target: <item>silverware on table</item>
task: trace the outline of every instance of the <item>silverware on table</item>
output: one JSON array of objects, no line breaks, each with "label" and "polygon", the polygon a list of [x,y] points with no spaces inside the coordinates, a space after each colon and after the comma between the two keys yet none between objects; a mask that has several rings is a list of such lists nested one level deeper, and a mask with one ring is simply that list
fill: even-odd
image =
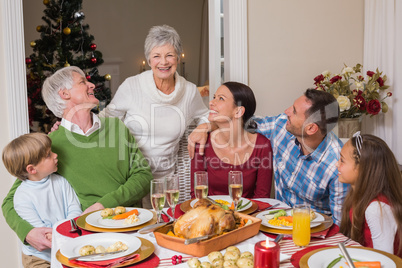
[{"label": "silverware on table", "polygon": [[277,207],[282,203],[277,203],[268,207],[257,211],[258,212],[269,210]]},{"label": "silverware on table", "polygon": [[166,212],[162,210],[162,214],[164,214],[167,218],[168,216],[169,221],[175,221],[175,219],[167,213]]},{"label": "silverware on table", "polygon": [[204,236],[198,237],[187,239],[185,240],[184,244],[187,245],[199,242],[200,241],[208,239],[208,238],[212,236],[210,235],[206,235]]},{"label": "silverware on table", "polygon": [[154,231],[160,228],[173,222],[174,221],[168,221],[170,222],[159,223],[147,226],[140,229],[138,231],[139,234],[146,234]]},{"label": "silverware on table", "polygon": [[350,268],[355,268],[354,264],[345,246],[343,242],[338,243],[338,245],[340,249]]},{"label": "silverware on table", "polygon": [[274,242],[277,243],[278,243],[283,239],[284,235],[283,234],[279,234],[275,239]]},{"label": "silverware on table", "polygon": [[206,199],[210,201],[212,204],[219,205],[220,207],[220,204],[211,198],[207,196]]},{"label": "silverware on table", "polygon": [[76,256],[68,258],[69,262],[71,260],[79,259],[77,258],[85,257],[100,256],[120,253],[125,251],[127,250],[121,250],[117,251],[111,252],[100,253],[96,253],[83,256],[79,255],[81,256]]},{"label": "silverware on table", "polygon": [[71,229],[72,230],[68,231],[72,233],[75,232],[80,236],[82,235],[82,232],[77,225],[74,219],[70,219]]}]

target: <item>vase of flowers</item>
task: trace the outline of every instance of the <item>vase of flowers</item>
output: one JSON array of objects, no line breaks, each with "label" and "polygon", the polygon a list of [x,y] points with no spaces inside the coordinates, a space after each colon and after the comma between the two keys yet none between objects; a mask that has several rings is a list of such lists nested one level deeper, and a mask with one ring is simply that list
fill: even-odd
[{"label": "vase of flowers", "polygon": [[[360,63],[353,67],[345,66],[339,74],[332,75],[329,71],[325,71],[314,78],[316,89],[325,91],[331,93],[338,101],[340,109],[340,118],[338,126],[339,132],[339,137],[351,138],[351,135],[343,132],[343,126],[346,120],[349,129],[353,129],[352,135],[355,131],[360,130],[359,126],[363,115],[375,116],[381,112],[386,113],[388,109],[385,99],[392,96],[392,92],[383,92],[390,87],[385,84],[388,77],[377,69],[376,72],[371,71],[367,71],[365,76],[361,73],[362,67]],[[358,127],[351,127],[351,122]]]}]

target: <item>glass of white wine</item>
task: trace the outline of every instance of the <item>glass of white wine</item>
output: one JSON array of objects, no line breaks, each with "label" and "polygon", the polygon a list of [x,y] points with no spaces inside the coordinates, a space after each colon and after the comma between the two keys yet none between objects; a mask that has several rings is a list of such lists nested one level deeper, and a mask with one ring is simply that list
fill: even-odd
[{"label": "glass of white wine", "polygon": [[175,208],[178,202],[180,193],[179,190],[179,177],[177,174],[173,174],[166,177],[166,196],[167,202],[171,209],[173,218],[175,219]]},{"label": "glass of white wine", "polygon": [[243,175],[241,171],[230,171],[228,176],[229,194],[232,199],[234,203],[234,210],[237,211],[237,206],[240,199],[243,193]]},{"label": "glass of white wine", "polygon": [[150,192],[151,198],[151,203],[153,208],[157,213],[157,223],[161,222],[161,212],[165,204],[165,179],[155,179],[151,181],[151,188]]},{"label": "glass of white wine", "polygon": [[198,199],[203,199],[207,197],[208,195],[208,173],[205,171],[196,171],[194,174],[194,187],[195,197]]}]

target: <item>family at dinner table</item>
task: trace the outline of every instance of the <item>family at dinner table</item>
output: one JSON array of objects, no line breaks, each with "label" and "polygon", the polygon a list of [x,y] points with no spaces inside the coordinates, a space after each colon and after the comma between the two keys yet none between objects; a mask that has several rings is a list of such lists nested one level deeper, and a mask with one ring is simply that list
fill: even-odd
[{"label": "family at dinner table", "polygon": [[85,73],[78,67],[64,67],[46,79],[42,88],[42,95],[47,107],[61,120],[48,135],[35,133],[22,135],[9,143],[4,149],[2,155],[4,166],[17,179],[2,204],[3,216],[22,241],[23,267],[50,267],[52,227],[56,222],[102,209],[120,206],[150,208],[150,182],[178,172],[176,165],[180,139],[194,120],[198,125],[188,137],[188,149],[191,160],[191,196],[194,197],[194,171],[207,171],[209,179],[209,195],[228,195],[228,171],[243,171],[243,198],[269,198],[273,184],[276,199],[292,207],[298,204],[309,204],[314,211],[330,216],[342,233],[364,246],[382,250],[402,257],[402,176],[397,162],[391,150],[383,140],[372,135],[357,133],[343,145],[332,131],[339,119],[339,104],[333,95],[317,89],[307,89],[282,115],[259,117],[254,115],[257,104],[252,88],[244,84],[230,81],[221,84],[206,108],[197,87],[176,72],[183,46],[178,33],[170,25],[152,26],[145,40],[144,51],[150,70],[128,78],[121,84],[110,104],[97,115],[91,111],[99,102],[94,95],[94,85],[86,79]]}]

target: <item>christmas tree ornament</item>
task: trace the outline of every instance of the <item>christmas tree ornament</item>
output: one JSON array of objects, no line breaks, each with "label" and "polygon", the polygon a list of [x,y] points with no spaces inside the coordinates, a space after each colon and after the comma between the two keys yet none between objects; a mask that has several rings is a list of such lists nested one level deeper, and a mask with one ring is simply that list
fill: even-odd
[{"label": "christmas tree ornament", "polygon": [[90,49],[93,51],[96,50],[97,46],[95,43],[91,43],[90,45]]},{"label": "christmas tree ornament", "polygon": [[65,27],[63,30],[63,32],[66,36],[67,35],[71,34],[71,29],[69,27]]},{"label": "christmas tree ornament", "polygon": [[32,63],[32,59],[28,57],[27,57],[25,61],[26,61],[26,64],[28,64]]},{"label": "christmas tree ornament", "polygon": [[94,65],[95,64],[97,63],[97,58],[93,57],[92,56],[91,61]]},{"label": "christmas tree ornament", "polygon": [[31,41],[30,44],[30,45],[32,48],[36,46],[36,42],[35,41]]},{"label": "christmas tree ornament", "polygon": [[70,65],[67,60],[64,65],[64,67],[69,67]]},{"label": "christmas tree ornament", "polygon": [[41,32],[42,28],[42,26],[38,25],[36,28],[36,30],[37,32]]},{"label": "christmas tree ornament", "polygon": [[50,1],[48,0],[43,0],[43,4],[46,5],[48,5]]},{"label": "christmas tree ornament", "polygon": [[89,80],[91,79],[91,76],[88,74],[86,74],[86,79]]},{"label": "christmas tree ornament", "polygon": [[103,77],[108,81],[110,81],[112,78],[110,74],[107,74]]},{"label": "christmas tree ornament", "polygon": [[84,19],[85,17],[84,13],[81,11],[77,12],[74,13],[74,18],[77,19]]}]

